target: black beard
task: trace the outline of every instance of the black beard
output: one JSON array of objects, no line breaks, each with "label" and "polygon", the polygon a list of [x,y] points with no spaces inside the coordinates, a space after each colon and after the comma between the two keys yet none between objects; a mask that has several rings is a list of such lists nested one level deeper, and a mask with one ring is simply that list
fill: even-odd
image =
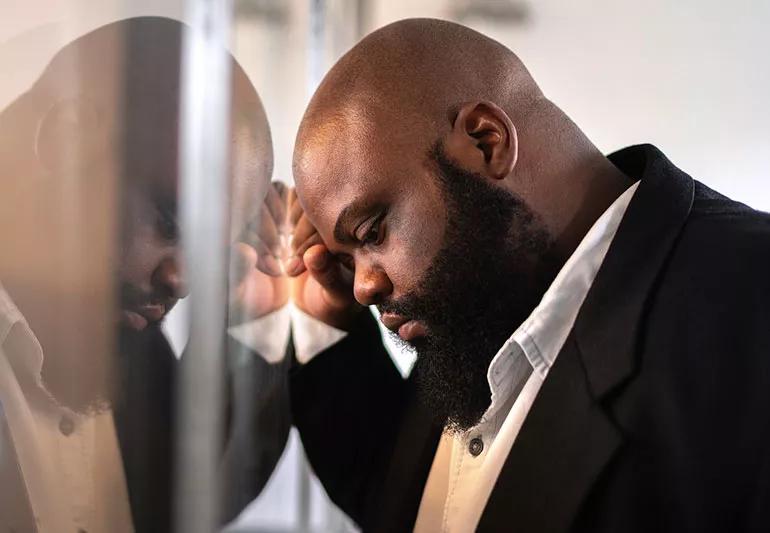
[{"label": "black beard", "polygon": [[558,271],[559,264],[552,255],[553,240],[532,210],[517,196],[488,184],[483,176],[466,171],[447,158],[439,141],[430,151],[430,160],[435,166],[447,209],[447,224],[441,249],[417,286],[417,290],[399,299],[379,306],[382,313],[388,311],[425,323],[429,334],[410,343],[418,354],[414,368],[422,400],[450,432],[466,431],[477,424],[490,404],[490,392],[487,377],[488,366],[500,348],[537,305]]}]

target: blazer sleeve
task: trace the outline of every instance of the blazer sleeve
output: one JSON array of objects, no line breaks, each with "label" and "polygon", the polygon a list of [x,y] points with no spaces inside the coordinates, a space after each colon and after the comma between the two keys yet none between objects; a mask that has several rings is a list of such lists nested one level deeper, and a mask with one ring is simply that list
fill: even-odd
[{"label": "blazer sleeve", "polygon": [[294,425],[298,428],[309,462],[332,500],[360,525],[372,514],[381,493],[412,387],[411,381],[402,377],[392,361],[382,342],[381,334],[371,313],[363,312],[347,337],[318,355],[304,366],[295,366],[290,373],[291,406]]},{"label": "blazer sleeve", "polygon": [[221,516],[222,523],[232,520],[253,500],[260,494],[272,474],[286,446],[291,425],[291,415],[289,407],[289,395],[288,372],[290,362],[288,358],[273,364],[266,361],[261,355],[232,337],[228,337],[227,347],[224,392],[224,414],[222,455],[220,464]]}]

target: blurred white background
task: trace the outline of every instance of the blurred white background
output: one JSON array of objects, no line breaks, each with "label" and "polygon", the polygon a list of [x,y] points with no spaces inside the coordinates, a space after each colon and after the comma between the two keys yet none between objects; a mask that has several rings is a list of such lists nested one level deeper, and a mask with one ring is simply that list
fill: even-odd
[{"label": "blurred white background", "polygon": [[[406,17],[437,17],[459,21],[497,39],[519,54],[547,95],[571,116],[603,151],[609,152],[631,144],[649,142],[658,146],[678,166],[716,190],[762,210],[770,211],[770,105],[770,62],[766,59],[770,44],[770,3],[762,0],[648,0],[644,2],[624,0],[237,0],[232,49],[259,91],[266,108],[275,140],[275,178],[291,182],[291,159],[295,132],[309,97],[327,68],[361,36],[387,23]],[[0,109],[29,87],[56,50],[76,37],[107,22],[134,15],[162,15],[184,19],[182,0],[31,0],[1,0],[0,11],[0,68],[4,75],[0,90]],[[247,510],[233,529],[253,531],[303,530],[344,531],[350,528],[327,502],[317,482],[310,483],[295,434],[264,495]],[[409,356],[393,352],[402,369],[409,369]]]}]

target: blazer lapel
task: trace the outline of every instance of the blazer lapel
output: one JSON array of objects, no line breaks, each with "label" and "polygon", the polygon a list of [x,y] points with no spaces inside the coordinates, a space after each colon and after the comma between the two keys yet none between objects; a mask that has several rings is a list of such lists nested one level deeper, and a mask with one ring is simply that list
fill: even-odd
[{"label": "blazer lapel", "polygon": [[503,523],[521,531],[555,532],[567,529],[586,493],[621,443],[621,436],[600,406],[590,395],[574,336],[570,335],[543,385],[503,468],[480,521],[478,531],[500,531]]},{"label": "blazer lapel", "polygon": [[478,531],[499,531],[504,524],[523,531],[554,532],[568,530],[593,484],[622,444],[622,432],[613,421],[608,405],[600,401],[628,381],[635,372],[638,335],[647,299],[691,209],[694,192],[694,180],[678,169],[653,146],[644,145],[625,149],[608,157],[628,175],[642,180],[575,322],[573,329],[541,389],[506,461],[480,521]]}]

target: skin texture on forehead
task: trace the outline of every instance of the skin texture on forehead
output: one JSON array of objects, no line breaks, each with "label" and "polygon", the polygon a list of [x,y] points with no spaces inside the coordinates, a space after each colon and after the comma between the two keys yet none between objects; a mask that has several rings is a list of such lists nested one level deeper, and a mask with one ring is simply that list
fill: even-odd
[{"label": "skin texture on forehead", "polygon": [[372,115],[371,109],[384,110],[396,120],[419,115],[435,122],[443,122],[447,110],[464,101],[479,99],[495,101],[514,117],[521,117],[542,94],[524,65],[514,53],[499,43],[469,28],[445,21],[431,19],[409,19],[386,26],[365,37],[330,70],[311,101],[302,124],[323,123],[342,108],[348,111],[354,119],[360,120]]},{"label": "skin texture on forehead", "polygon": [[[369,178],[375,166],[371,165],[352,177],[347,171],[358,166],[364,167],[373,159],[382,159],[387,167],[407,158],[423,159],[437,139],[449,132],[453,117],[460,105],[469,101],[486,100],[496,102],[511,116],[522,120],[542,98],[541,92],[518,57],[499,43],[468,28],[449,22],[430,19],[410,19],[389,25],[364,38],[330,70],[310,102],[298,132],[294,164],[299,199],[327,197],[326,192],[338,192],[348,178]],[[305,206],[312,219],[314,207],[325,205],[313,200],[314,205]]]}]

